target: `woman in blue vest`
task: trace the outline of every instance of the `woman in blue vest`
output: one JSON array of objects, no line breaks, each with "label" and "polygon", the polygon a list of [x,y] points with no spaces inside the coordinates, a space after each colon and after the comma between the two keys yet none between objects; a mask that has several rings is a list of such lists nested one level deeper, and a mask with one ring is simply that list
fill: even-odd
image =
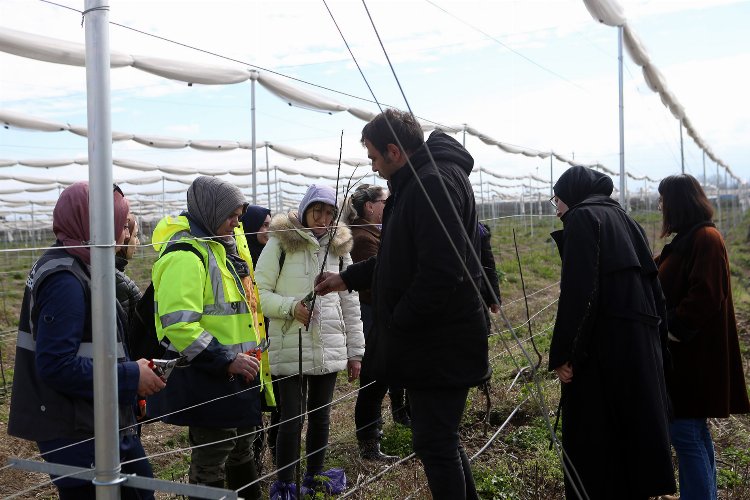
[{"label": "woman in blue vest", "polygon": [[[43,458],[52,463],[90,468],[94,461],[93,359],[90,274],[90,249],[86,245],[89,241],[89,183],[82,182],[71,185],[62,192],[53,212],[53,230],[57,241],[33,266],[27,279],[19,323],[14,380],[8,428],[9,435],[36,441]],[[117,368],[120,438],[120,456],[123,473],[152,477],[152,472],[139,438],[136,434],[134,408],[137,395],[148,396],[161,390],[166,385],[148,366],[148,360],[130,361],[123,346],[125,317],[122,308],[118,307],[118,351]],[[55,480],[61,500],[95,499],[95,487],[91,482],[67,477]],[[127,227],[128,204],[118,187],[113,193],[116,244],[121,245],[129,233]],[[123,487],[120,493],[123,499],[153,498],[152,492]]]}]

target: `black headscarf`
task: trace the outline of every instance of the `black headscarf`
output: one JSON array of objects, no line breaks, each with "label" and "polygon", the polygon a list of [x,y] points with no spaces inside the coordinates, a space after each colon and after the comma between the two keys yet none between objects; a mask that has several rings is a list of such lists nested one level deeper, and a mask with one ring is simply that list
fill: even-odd
[{"label": "black headscarf", "polygon": [[598,195],[611,196],[614,186],[612,179],[605,174],[584,166],[575,166],[570,168],[563,173],[555,184],[553,188],[555,195],[565,203],[570,209],[579,204],[589,197]]},{"label": "black headscarf", "polygon": [[267,208],[255,205],[249,205],[246,211],[240,219],[244,230],[250,251],[253,263],[255,265],[264,246],[257,240],[257,233],[267,217],[271,215],[271,210]]}]

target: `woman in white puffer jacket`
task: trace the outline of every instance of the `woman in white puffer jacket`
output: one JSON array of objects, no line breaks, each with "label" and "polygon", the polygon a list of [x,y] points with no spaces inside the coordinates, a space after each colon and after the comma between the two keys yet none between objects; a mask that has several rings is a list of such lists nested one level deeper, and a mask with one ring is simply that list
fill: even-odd
[{"label": "woman in white puffer jacket", "polygon": [[[320,273],[322,261],[326,259],[324,271],[339,271],[351,264],[352,235],[346,226],[332,227],[336,210],[335,192],[331,187],[311,185],[299,206],[299,211],[276,215],[271,221],[270,238],[258,260],[255,275],[265,316],[269,317],[268,334],[270,341],[269,355],[271,370],[279,385],[280,425],[277,441],[277,480],[271,487],[271,499],[300,498],[307,492],[297,495],[293,481],[295,471],[294,464],[299,458],[299,422],[296,418],[307,408],[314,410],[308,416],[308,429],[306,437],[306,450],[316,452],[308,455],[304,486],[314,488],[314,476],[332,474],[328,487],[343,482],[343,471],[322,472],[330,424],[330,405],[338,372],[347,369],[350,382],[358,378],[365,345],[357,292],[341,292],[316,298],[308,329],[309,309],[304,299],[312,293],[316,276]],[[302,369],[307,401],[300,401],[299,372],[299,329],[302,329]]]}]

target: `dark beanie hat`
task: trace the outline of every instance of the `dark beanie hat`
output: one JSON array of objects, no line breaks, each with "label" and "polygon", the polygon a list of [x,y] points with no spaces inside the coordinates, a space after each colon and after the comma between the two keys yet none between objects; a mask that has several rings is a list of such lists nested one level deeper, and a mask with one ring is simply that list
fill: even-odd
[{"label": "dark beanie hat", "polygon": [[572,208],[591,196],[600,195],[609,196],[612,194],[614,186],[611,178],[605,174],[583,166],[574,166],[565,171],[554,185],[553,190],[556,196],[560,199],[570,208]]},{"label": "dark beanie hat", "polygon": [[235,209],[242,207],[243,214],[248,204],[239,188],[232,184],[214,177],[204,176],[199,176],[192,183],[187,192],[187,203],[188,213],[206,230],[215,235],[217,230]]}]

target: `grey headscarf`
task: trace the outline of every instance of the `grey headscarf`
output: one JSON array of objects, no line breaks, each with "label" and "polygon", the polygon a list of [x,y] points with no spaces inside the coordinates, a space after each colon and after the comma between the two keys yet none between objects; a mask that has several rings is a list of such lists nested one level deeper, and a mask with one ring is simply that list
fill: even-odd
[{"label": "grey headscarf", "polygon": [[225,181],[210,176],[199,176],[192,183],[187,192],[187,206],[189,215],[200,224],[212,235],[216,235],[217,230],[237,207],[242,206],[243,214],[248,205],[239,188]]}]

